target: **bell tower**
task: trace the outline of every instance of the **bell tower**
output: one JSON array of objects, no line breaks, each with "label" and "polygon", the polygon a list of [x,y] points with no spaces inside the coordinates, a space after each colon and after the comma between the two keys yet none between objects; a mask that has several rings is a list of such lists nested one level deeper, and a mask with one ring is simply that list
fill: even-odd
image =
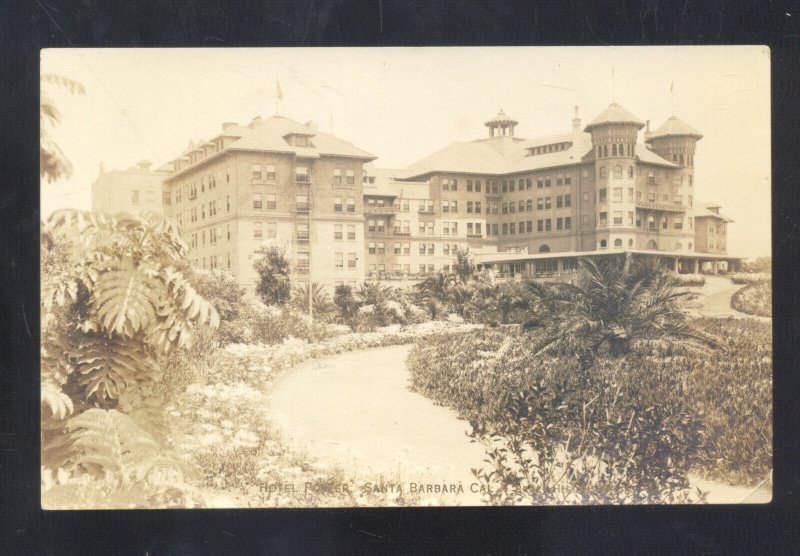
[{"label": "bell tower", "polygon": [[484,123],[489,129],[489,138],[505,136],[514,137],[515,126],[519,123],[512,118],[508,117],[502,110],[493,118]]}]

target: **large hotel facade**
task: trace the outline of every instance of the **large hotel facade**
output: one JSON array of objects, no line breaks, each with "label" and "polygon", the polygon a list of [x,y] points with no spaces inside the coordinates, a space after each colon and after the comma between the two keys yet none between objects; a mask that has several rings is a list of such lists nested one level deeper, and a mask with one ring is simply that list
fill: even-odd
[{"label": "large hotel facade", "polygon": [[486,122],[487,136],[479,140],[454,143],[399,171],[373,167],[374,156],[348,142],[279,115],[244,125],[226,123],[215,137],[190,147],[170,164],[163,180],[163,212],[177,221],[190,248],[190,259],[197,267],[226,269],[252,292],[256,280],[252,256],[263,243],[274,241],[285,245],[298,282],[317,282],[330,288],[339,284],[353,285],[366,280],[393,280],[408,284],[433,273],[451,270],[457,249],[469,247],[480,267],[495,268],[505,277],[554,275],[575,269],[578,257],[622,252],[658,256],[676,272],[717,272],[740,262],[727,254],[726,227],[729,221],[716,205],[697,202],[694,166],[696,145],[703,135],[673,115],[656,130],[615,102],[584,127],[576,110],[568,133],[533,140],[515,136],[516,121],[502,112]]}]

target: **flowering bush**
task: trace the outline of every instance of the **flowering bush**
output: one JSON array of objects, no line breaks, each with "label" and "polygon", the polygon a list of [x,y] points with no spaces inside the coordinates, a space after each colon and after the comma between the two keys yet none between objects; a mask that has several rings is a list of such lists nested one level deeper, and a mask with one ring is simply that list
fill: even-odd
[{"label": "flowering bush", "polygon": [[731,307],[736,310],[748,314],[766,317],[772,317],[772,283],[769,281],[763,282],[753,283],[741,289],[734,294],[731,299]]},{"label": "flowering bush", "polygon": [[772,282],[772,277],[771,273],[753,273],[735,273],[730,275],[730,278],[734,284],[740,285],[744,285],[767,282]]}]

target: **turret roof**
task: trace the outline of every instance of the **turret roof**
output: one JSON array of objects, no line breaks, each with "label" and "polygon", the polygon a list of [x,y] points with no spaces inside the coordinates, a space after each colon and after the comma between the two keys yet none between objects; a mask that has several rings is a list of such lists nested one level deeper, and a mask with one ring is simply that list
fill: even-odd
[{"label": "turret roof", "polygon": [[643,121],[634,115],[625,108],[615,102],[613,102],[590,123],[586,126],[585,131],[589,131],[594,127],[601,125],[618,123],[619,124],[634,124],[640,129],[645,125]]},{"label": "turret roof", "polygon": [[701,133],[685,122],[673,115],[655,131],[651,133],[647,140],[649,141],[656,137],[675,136],[686,136],[695,137],[699,139],[703,137]]}]

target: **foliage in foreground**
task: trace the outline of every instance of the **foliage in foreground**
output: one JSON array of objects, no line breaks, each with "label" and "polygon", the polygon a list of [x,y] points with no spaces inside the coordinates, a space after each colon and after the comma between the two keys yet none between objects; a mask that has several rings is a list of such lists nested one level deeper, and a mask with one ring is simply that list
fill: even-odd
[{"label": "foliage in foreground", "polygon": [[154,214],[109,216],[72,210],[55,211],[43,231],[42,252],[42,339],[41,343],[43,506],[59,507],[77,490],[101,507],[126,507],[143,497],[152,505],[191,504],[191,493],[166,487],[181,483],[184,469],[176,462],[160,455],[161,418],[155,386],[161,379],[158,358],[191,347],[197,327],[217,327],[220,318],[215,308],[198,295],[183,273],[187,248],[173,224]]},{"label": "foliage in foreground", "polygon": [[451,408],[472,424],[475,438],[485,444],[492,465],[475,473],[488,484],[494,504],[533,503],[655,503],[684,500],[688,495],[688,472],[753,485],[767,477],[772,466],[771,340],[769,324],[738,319],[723,320],[703,319],[694,325],[727,340],[710,359],[677,347],[657,355],[631,353],[622,358],[598,357],[591,368],[583,372],[575,356],[536,356],[538,336],[483,329],[461,334],[440,334],[417,344],[408,358],[413,390]]},{"label": "foliage in foreground", "polygon": [[731,299],[731,307],[735,310],[748,314],[765,317],[772,317],[772,285],[771,281],[764,281],[750,284],[736,292]]},{"label": "foliage in foreground", "polygon": [[742,273],[735,273],[730,275],[730,278],[733,283],[737,285],[745,285],[768,282],[772,282],[772,276],[770,272],[744,272]]}]

